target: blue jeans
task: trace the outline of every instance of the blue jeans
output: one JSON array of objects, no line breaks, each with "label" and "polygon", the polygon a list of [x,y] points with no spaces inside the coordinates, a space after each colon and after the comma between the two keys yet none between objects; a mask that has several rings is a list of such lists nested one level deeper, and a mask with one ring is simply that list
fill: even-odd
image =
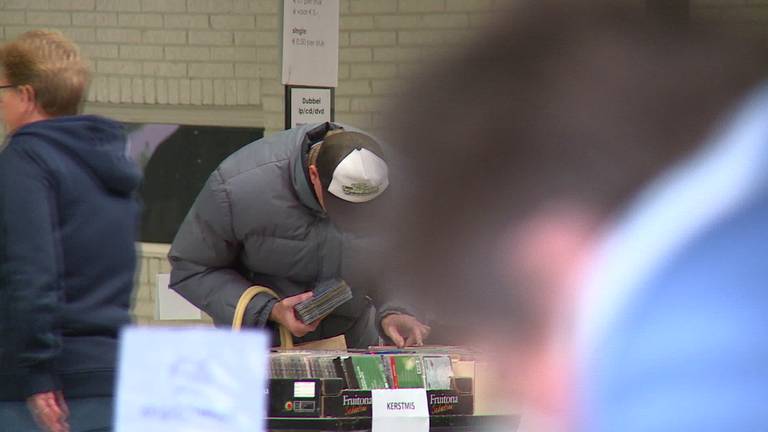
[{"label": "blue jeans", "polygon": [[[68,420],[71,432],[110,432],[112,428],[113,397],[102,397],[71,399],[64,399],[70,412]],[[25,402],[5,401],[0,401],[0,431],[17,432],[40,432]]]}]

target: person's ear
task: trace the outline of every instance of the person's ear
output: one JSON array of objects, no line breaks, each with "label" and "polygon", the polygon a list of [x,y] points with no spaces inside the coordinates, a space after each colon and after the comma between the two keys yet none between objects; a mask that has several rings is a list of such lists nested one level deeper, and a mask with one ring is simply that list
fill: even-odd
[{"label": "person's ear", "polygon": [[308,170],[309,175],[312,186],[319,203],[320,203],[321,207],[325,208],[324,204],[324,200],[322,182],[321,183],[319,172],[315,164],[309,165]]},{"label": "person's ear", "polygon": [[17,91],[18,91],[21,97],[22,101],[33,106],[36,104],[36,96],[34,88],[30,85],[25,84],[18,87]]}]

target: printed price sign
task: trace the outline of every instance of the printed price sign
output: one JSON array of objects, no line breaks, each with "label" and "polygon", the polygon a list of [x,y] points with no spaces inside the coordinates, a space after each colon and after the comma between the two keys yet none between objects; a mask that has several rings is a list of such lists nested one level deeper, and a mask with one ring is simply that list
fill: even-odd
[{"label": "printed price sign", "polygon": [[282,83],[288,85],[298,85],[324,87],[336,87],[338,82],[339,20],[339,0],[284,0],[283,4],[284,8],[283,22]]},{"label": "printed price sign", "polygon": [[392,389],[372,390],[372,432],[394,431],[403,432],[429,432],[429,415],[427,403],[426,390],[422,389]]}]

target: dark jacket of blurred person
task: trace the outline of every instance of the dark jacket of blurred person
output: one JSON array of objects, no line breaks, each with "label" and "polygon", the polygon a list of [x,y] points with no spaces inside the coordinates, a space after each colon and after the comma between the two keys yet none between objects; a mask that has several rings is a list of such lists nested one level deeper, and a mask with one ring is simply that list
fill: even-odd
[{"label": "dark jacket of blurred person", "polygon": [[75,45],[58,32],[30,31],[0,49],[0,112],[9,140],[0,154],[0,424],[3,430],[33,430],[36,424],[47,431],[92,430],[110,426],[119,327],[130,322],[129,307],[136,262],[135,253],[139,207],[135,192],[141,179],[138,167],[126,157],[126,136],[120,124],[102,117],[77,114],[87,85],[88,70]]}]

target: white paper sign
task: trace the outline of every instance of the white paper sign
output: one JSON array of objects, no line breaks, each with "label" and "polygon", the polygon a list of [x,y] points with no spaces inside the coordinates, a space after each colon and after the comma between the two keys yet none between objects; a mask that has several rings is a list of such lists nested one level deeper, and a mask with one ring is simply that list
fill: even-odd
[{"label": "white paper sign", "polygon": [[266,333],[256,330],[237,332],[209,327],[164,328],[156,327],[127,327],[121,334],[117,384],[115,432],[256,432],[265,430],[267,373],[268,367],[269,337]]},{"label": "white paper sign", "polygon": [[282,84],[326,87],[336,87],[338,83],[339,37],[339,0],[284,0],[282,68]]},{"label": "white paper sign", "polygon": [[168,287],[170,282],[170,274],[166,273],[157,273],[156,297],[156,309],[155,318],[159,320],[198,320],[202,318],[201,311],[195,306],[185,299],[180,295]]},{"label": "white paper sign", "polygon": [[310,123],[321,123],[331,121],[332,101],[331,89],[291,88],[291,127],[294,127]]},{"label": "white paper sign", "polygon": [[429,432],[429,416],[426,393],[426,389],[400,389],[372,390],[372,432],[381,432],[395,431],[400,432]]}]

